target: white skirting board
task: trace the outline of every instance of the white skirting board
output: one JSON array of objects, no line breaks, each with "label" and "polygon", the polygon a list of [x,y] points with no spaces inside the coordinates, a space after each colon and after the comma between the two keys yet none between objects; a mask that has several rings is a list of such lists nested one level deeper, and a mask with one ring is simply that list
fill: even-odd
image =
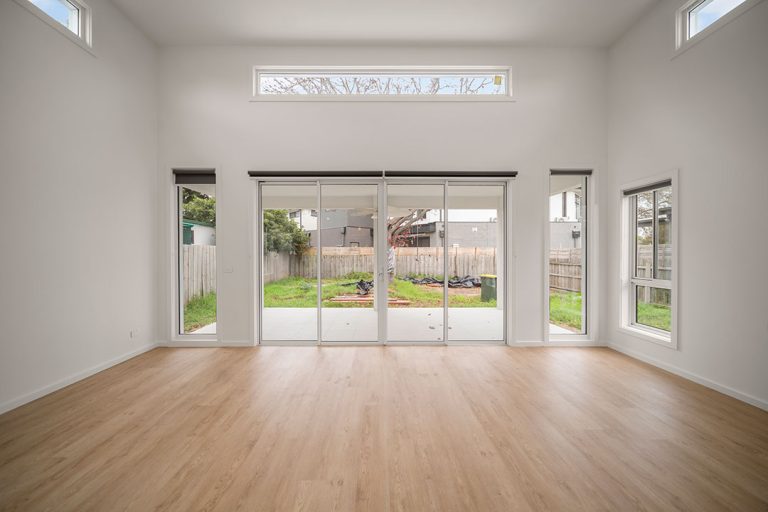
[{"label": "white skirting board", "polygon": [[753,396],[724,385],[674,366],[644,355],[638,352],[614,345],[609,345],[609,348],[633,358],[652,365],[681,377],[752,405],[762,409],[768,411],[768,401]]},{"label": "white skirting board", "polygon": [[4,413],[28,403],[63,388],[100,372],[160,346],[154,342],[143,346],[137,349],[67,377],[34,391],[0,404],[0,414]]}]

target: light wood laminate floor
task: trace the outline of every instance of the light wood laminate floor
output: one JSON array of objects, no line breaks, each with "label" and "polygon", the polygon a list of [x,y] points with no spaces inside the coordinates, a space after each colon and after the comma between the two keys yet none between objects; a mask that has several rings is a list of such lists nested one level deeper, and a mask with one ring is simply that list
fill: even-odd
[{"label": "light wood laminate floor", "polygon": [[206,510],[407,511],[624,510],[768,510],[768,413],[606,349],[565,348],[525,349],[486,347],[268,347],[248,349],[157,349],[0,417],[0,509],[32,511]]}]

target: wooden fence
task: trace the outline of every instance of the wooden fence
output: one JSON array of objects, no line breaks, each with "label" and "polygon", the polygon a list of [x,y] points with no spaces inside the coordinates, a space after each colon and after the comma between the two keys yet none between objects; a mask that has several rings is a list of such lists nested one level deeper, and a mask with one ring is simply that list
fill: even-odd
[{"label": "wooden fence", "polygon": [[549,288],[567,291],[581,291],[582,271],[582,250],[579,248],[571,248],[567,249],[551,249],[549,256]]},{"label": "wooden fence", "polygon": [[282,279],[291,275],[290,267],[292,256],[287,253],[268,252],[264,257],[263,262],[263,278],[265,284]]},{"label": "wooden fence", "polygon": [[[334,278],[343,277],[353,272],[363,272],[374,273],[374,252],[372,247],[332,247],[322,249],[321,265],[323,277]],[[460,248],[448,248],[448,271],[451,276],[476,276],[496,273],[496,249],[492,247]],[[443,248],[425,247],[427,248],[395,248],[396,259],[395,270],[397,276],[401,277],[418,274],[434,276],[438,275],[442,276],[444,272]],[[291,275],[311,278],[316,276],[317,266],[317,251],[313,248],[300,257],[291,256],[288,272],[280,274],[272,272],[272,265],[266,263],[275,257],[265,257],[265,280],[272,275],[277,279]]]},{"label": "wooden fence", "polygon": [[[183,287],[185,304],[193,298],[216,291],[216,257],[215,246],[193,245],[183,245]],[[322,249],[322,276],[330,278],[343,277],[353,272],[374,272],[374,253],[372,247],[331,247]],[[447,249],[449,276],[476,276],[497,273],[497,249],[492,247],[452,247]],[[578,248],[550,250],[549,265],[549,288],[567,291],[581,291],[582,269],[581,262],[582,250]],[[316,277],[317,261],[317,250],[313,248],[300,257],[283,253],[268,253],[263,260],[264,283],[268,283],[291,276]],[[443,259],[442,248],[427,247],[423,248],[396,248],[396,276],[403,277],[410,275],[426,275],[435,276],[443,274]],[[650,275],[652,254],[650,246],[640,246],[638,257],[638,267],[641,275]],[[659,276],[669,279],[671,264],[671,247],[660,246]],[[646,300],[651,301],[650,289],[645,289]]]},{"label": "wooden fence", "polygon": [[[670,300],[670,292],[665,289],[653,289],[649,287],[637,287],[638,301],[642,302],[665,305],[669,306]],[[660,244],[657,260],[658,270],[655,278],[659,279],[670,280],[672,269],[672,247],[665,244]],[[637,263],[637,275],[643,277],[652,277],[653,261],[653,254],[651,245],[638,246]]]},{"label": "wooden fence", "polygon": [[[183,245],[184,299],[186,303],[193,298],[216,291],[216,259],[215,246]],[[374,272],[374,253],[372,247],[331,247],[322,249],[322,276],[330,278],[343,277],[353,272]],[[497,249],[492,247],[458,248],[447,248],[449,276],[476,276],[497,273]],[[582,271],[582,250],[578,248],[550,250],[549,263],[549,288],[567,291],[581,291]],[[291,276],[316,277],[317,261],[317,250],[313,248],[300,257],[283,253],[268,253],[263,260],[264,283],[268,283]],[[423,248],[396,248],[396,276],[403,277],[410,275],[426,275],[435,276],[443,274],[443,261],[442,248],[427,247]],[[650,275],[653,255],[649,246],[640,246],[637,263],[641,275]],[[659,277],[669,279],[671,264],[671,247],[660,246]],[[647,288],[641,291],[646,295],[645,300],[652,301],[651,290]]]},{"label": "wooden fence", "polygon": [[198,245],[183,245],[183,255],[182,268],[184,300],[185,305],[192,299],[216,291],[216,250],[215,246]]},{"label": "wooden fence", "polygon": [[[582,249],[578,248],[568,249],[551,249],[549,257],[549,282],[550,288],[567,291],[581,291],[582,282]],[[637,261],[638,275],[651,277],[653,259],[652,246],[645,245],[638,247]],[[671,269],[672,247],[662,244],[659,245],[658,270],[657,277],[661,279],[671,279]],[[644,294],[645,302],[654,302],[650,289],[646,287],[639,292]]]}]

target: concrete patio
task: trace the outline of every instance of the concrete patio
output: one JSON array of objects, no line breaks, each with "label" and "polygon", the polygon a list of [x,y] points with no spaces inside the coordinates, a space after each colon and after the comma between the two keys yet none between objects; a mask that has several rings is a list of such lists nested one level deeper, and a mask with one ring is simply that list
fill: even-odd
[{"label": "concrete patio", "polygon": [[[441,308],[402,308],[389,310],[388,327],[390,341],[442,341],[443,318]],[[376,341],[377,329],[376,311],[369,308],[326,308],[323,312],[323,336],[325,340],[357,342]],[[449,308],[449,340],[488,341],[503,341],[501,310],[489,308]],[[263,339],[267,341],[316,340],[317,311],[310,308],[266,308],[264,316]],[[549,329],[550,335],[572,335],[576,333],[551,323]],[[216,322],[196,330],[193,334],[206,334],[211,335],[216,333]]]},{"label": "concrete patio", "polygon": [[[393,341],[422,342],[443,342],[443,308],[390,308],[387,313],[388,340]],[[324,341],[346,341],[353,342],[376,341],[378,333],[377,323],[378,317],[377,312],[371,308],[324,308],[322,320],[323,337]],[[495,308],[449,308],[449,341],[503,341],[503,311]],[[316,340],[317,312],[314,308],[264,308],[262,331],[264,341]]]}]

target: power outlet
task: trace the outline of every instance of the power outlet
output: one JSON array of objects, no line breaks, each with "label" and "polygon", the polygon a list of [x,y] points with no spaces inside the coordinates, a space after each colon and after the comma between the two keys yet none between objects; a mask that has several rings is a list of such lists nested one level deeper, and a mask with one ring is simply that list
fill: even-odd
[{"label": "power outlet", "polygon": [[138,329],[133,329],[129,331],[129,337],[130,339],[134,339],[138,337]]}]

